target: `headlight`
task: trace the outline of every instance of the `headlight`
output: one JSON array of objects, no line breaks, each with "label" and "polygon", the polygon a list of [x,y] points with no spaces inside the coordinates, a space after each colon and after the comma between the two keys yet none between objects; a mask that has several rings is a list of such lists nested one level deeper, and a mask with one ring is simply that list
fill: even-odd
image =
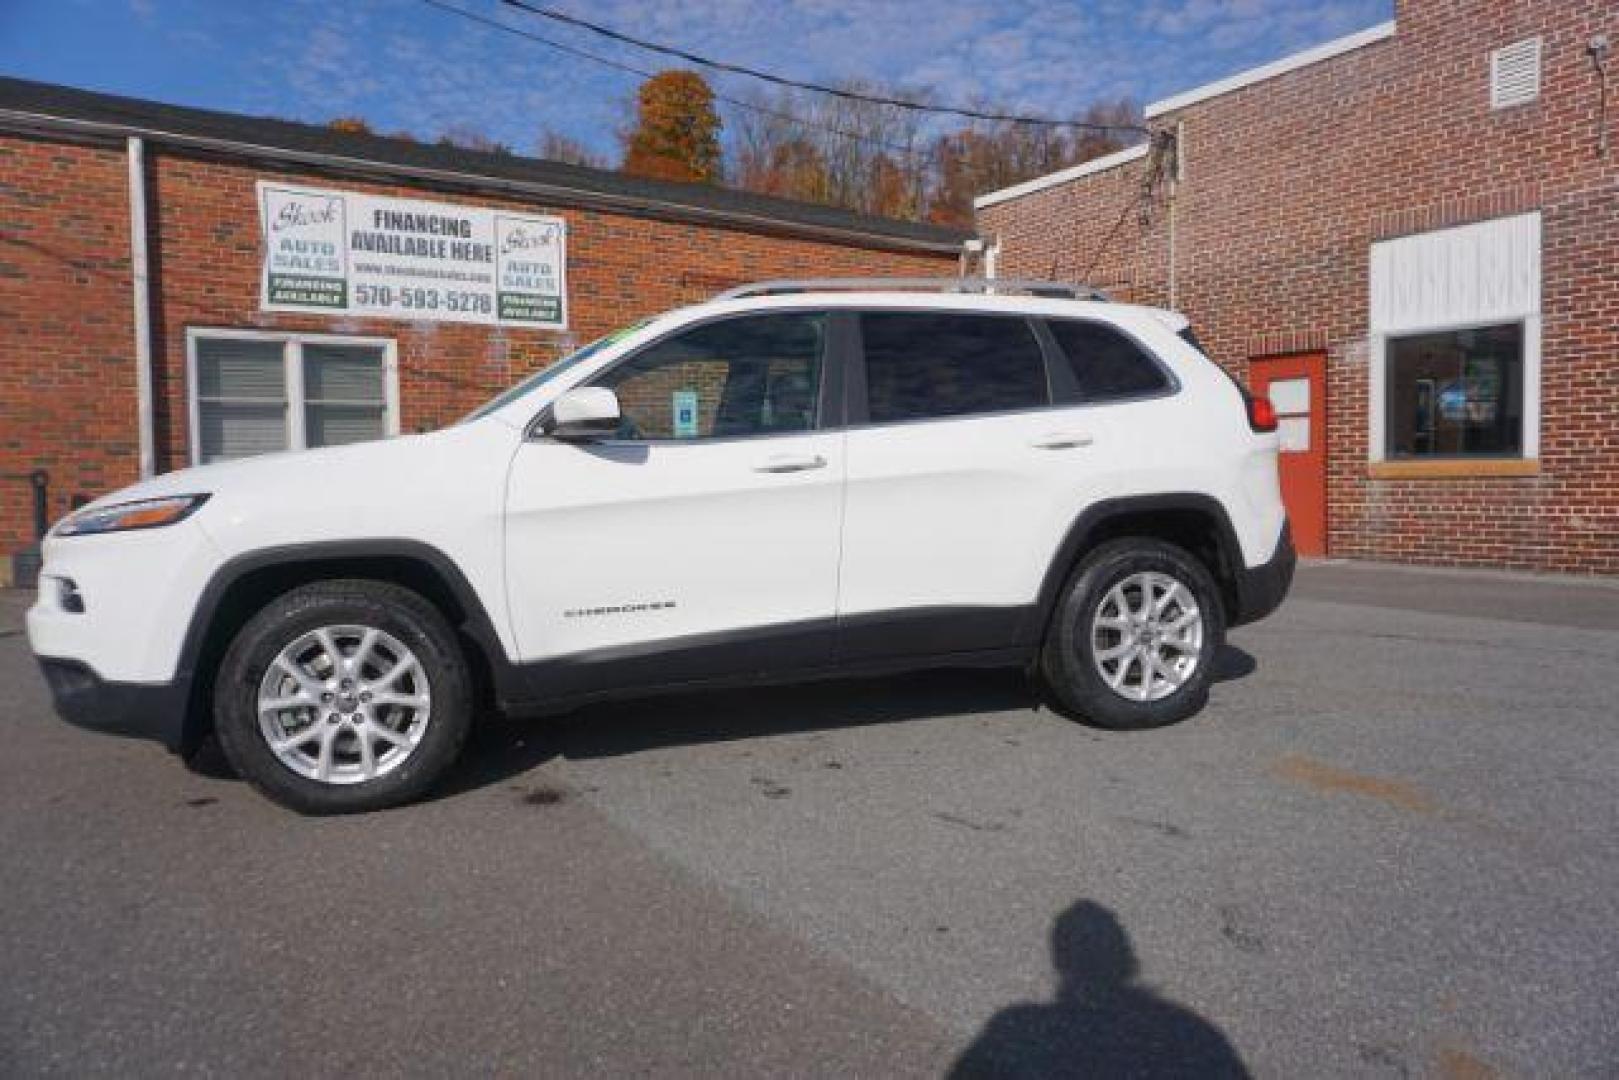
[{"label": "headlight", "polygon": [[63,537],[152,528],[173,524],[189,516],[208,500],[208,494],[195,494],[143,500],[77,511],[61,521],[52,531],[54,536]]}]

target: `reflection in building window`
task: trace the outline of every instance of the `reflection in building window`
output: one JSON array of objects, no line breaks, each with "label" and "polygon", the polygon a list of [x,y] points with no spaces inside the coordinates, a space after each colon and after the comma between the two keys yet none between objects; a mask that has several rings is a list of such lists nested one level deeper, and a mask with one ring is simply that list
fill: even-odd
[{"label": "reflection in building window", "polygon": [[1388,457],[1519,457],[1523,449],[1523,324],[1513,323],[1389,338],[1388,345]]}]

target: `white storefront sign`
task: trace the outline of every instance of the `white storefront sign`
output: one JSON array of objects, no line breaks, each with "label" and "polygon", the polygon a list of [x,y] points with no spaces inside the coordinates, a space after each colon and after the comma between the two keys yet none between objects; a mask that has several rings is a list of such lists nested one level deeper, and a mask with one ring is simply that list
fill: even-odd
[{"label": "white storefront sign", "polygon": [[299,188],[261,180],[258,191],[264,254],[261,278],[261,307],[268,311],[306,312],[563,329],[567,326],[566,279],[566,224],[561,218],[331,190]]},{"label": "white storefront sign", "polygon": [[1540,314],[1541,222],[1537,212],[1396,238],[1372,244],[1370,274],[1370,320],[1372,333],[1396,334],[1438,328],[1509,322]]}]

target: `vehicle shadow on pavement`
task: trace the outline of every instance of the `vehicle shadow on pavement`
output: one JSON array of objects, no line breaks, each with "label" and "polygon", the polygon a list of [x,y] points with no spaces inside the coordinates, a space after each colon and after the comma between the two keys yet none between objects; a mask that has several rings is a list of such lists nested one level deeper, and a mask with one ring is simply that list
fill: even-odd
[{"label": "vehicle shadow on pavement", "polygon": [[1257,659],[1245,650],[1228,642],[1215,657],[1213,677],[1215,683],[1234,681],[1244,678],[1254,673],[1258,667]]},{"label": "vehicle shadow on pavement", "polygon": [[629,755],[663,748],[831,730],[955,715],[1033,710],[1038,704],[1022,673],[1011,671],[943,671],[875,679],[841,680],[784,686],[667,695],[591,705],[563,715],[537,719],[495,719],[476,726],[463,758],[439,789],[438,796],[451,795],[508,780],[558,757],[578,760]]},{"label": "vehicle shadow on pavement", "polygon": [[1170,1077],[1227,1078],[1251,1075],[1225,1034],[1193,1011],[1169,1001],[1138,981],[1139,968],[1129,937],[1112,911],[1096,902],[1081,899],[1056,919],[1051,936],[1052,961],[1060,980],[1054,1002],[1015,1004],[996,1014],[954,1064],[948,1075],[953,1080],[999,1077]]},{"label": "vehicle shadow on pavement", "polygon": [[[463,757],[434,797],[455,795],[512,779],[558,757],[578,760],[622,756],[664,748],[843,729],[914,720],[1050,709],[1019,670],[943,670],[879,678],[849,679],[782,686],[655,696],[587,706],[565,715],[536,719],[493,719],[476,725]],[[1216,659],[1215,681],[1244,678],[1258,667],[1246,651],[1228,644]]]}]

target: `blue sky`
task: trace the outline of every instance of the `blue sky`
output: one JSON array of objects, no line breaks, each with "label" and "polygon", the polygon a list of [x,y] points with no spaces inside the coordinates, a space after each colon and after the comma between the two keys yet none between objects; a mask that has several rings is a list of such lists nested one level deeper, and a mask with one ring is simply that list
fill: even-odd
[{"label": "blue sky", "polygon": [[[0,0],[0,73],[183,104],[320,122],[338,115],[363,115],[379,131],[406,130],[430,139],[454,127],[476,129],[527,154],[546,127],[576,137],[603,153],[616,154],[615,132],[623,123],[638,80],[433,9],[419,0]],[[546,0],[553,6],[648,38],[822,83],[852,78],[931,88],[945,100],[994,102],[1047,115],[1076,114],[1093,100],[1129,95],[1144,103],[1388,19],[1393,0],[935,0],[920,4],[891,0]],[[667,67],[659,58],[502,7],[496,0],[446,0],[478,13],[641,67]],[[710,77],[723,92],[743,96],[756,85],[739,77]]]}]

